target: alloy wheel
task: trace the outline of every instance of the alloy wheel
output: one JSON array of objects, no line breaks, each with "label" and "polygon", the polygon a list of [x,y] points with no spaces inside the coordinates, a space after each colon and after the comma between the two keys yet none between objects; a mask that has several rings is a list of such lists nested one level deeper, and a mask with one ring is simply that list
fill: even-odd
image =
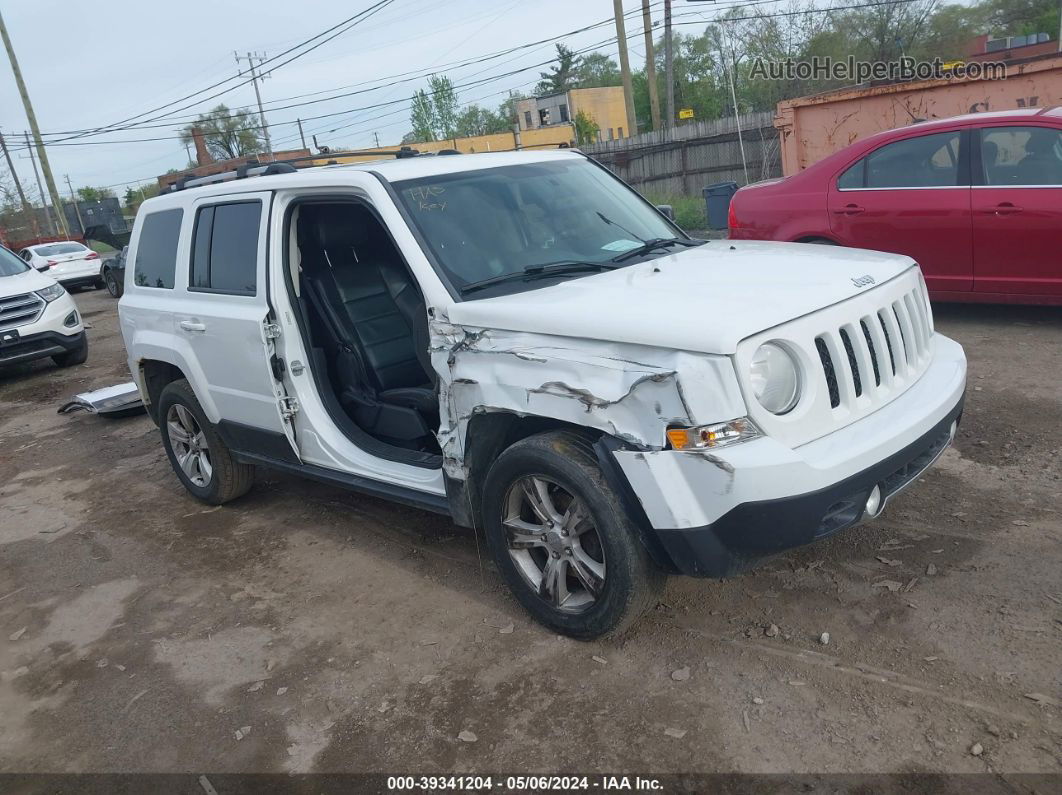
[{"label": "alloy wheel", "polygon": [[567,612],[583,612],[596,602],[605,584],[606,567],[603,546],[597,529],[583,501],[552,480],[539,475],[530,475],[519,478],[509,487],[504,504],[503,527],[510,557],[526,583],[545,601],[556,609]]},{"label": "alloy wheel", "polygon": [[198,487],[206,487],[210,482],[213,472],[207,440],[193,414],[182,404],[173,404],[168,411],[166,420],[167,432],[171,447],[180,468],[191,483]]}]

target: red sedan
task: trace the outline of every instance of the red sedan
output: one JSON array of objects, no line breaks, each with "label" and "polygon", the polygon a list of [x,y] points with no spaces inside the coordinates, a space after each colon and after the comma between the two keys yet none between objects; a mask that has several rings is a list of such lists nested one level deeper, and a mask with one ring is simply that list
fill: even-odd
[{"label": "red sedan", "polygon": [[736,193],[730,206],[729,229],[732,239],[772,240],[843,245],[906,254],[921,264],[932,297],[942,301],[1062,304],[1062,109],[1056,108],[983,113],[927,122],[881,133],[859,141],[792,176],[746,186]]}]

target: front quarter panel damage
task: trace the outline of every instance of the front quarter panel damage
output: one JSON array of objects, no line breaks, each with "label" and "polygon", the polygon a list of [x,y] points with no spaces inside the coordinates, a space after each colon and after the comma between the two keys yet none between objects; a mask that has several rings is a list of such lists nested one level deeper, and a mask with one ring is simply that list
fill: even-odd
[{"label": "front quarter panel damage", "polygon": [[432,364],[439,376],[441,413],[439,437],[446,475],[463,481],[468,475],[464,464],[469,420],[480,412],[506,412],[521,416],[545,417],[611,434],[635,450],[662,450],[668,425],[694,425],[731,419],[745,414],[741,397],[729,358],[649,347],[503,330],[466,328],[436,316],[430,323]]}]

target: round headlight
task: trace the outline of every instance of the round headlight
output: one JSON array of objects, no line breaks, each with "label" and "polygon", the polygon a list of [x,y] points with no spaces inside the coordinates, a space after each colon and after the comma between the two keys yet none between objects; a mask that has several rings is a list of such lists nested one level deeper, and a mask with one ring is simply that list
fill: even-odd
[{"label": "round headlight", "polygon": [[775,414],[783,414],[791,410],[798,401],[800,389],[799,371],[795,360],[785,348],[776,343],[768,342],[760,346],[752,356],[749,375],[751,387],[758,402],[766,409]]}]

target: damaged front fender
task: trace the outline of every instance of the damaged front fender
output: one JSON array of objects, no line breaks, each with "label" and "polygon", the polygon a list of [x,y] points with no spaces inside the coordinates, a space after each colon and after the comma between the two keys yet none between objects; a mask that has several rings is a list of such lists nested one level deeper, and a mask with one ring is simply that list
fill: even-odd
[{"label": "damaged front fender", "polygon": [[430,322],[432,364],[439,376],[441,411],[439,438],[447,476],[463,480],[468,476],[465,461],[469,420],[480,412],[501,412],[549,418],[611,434],[636,450],[660,450],[665,443],[665,430],[672,425],[696,425],[743,416],[744,406],[729,358],[627,344],[512,331],[468,328],[437,317]]}]

